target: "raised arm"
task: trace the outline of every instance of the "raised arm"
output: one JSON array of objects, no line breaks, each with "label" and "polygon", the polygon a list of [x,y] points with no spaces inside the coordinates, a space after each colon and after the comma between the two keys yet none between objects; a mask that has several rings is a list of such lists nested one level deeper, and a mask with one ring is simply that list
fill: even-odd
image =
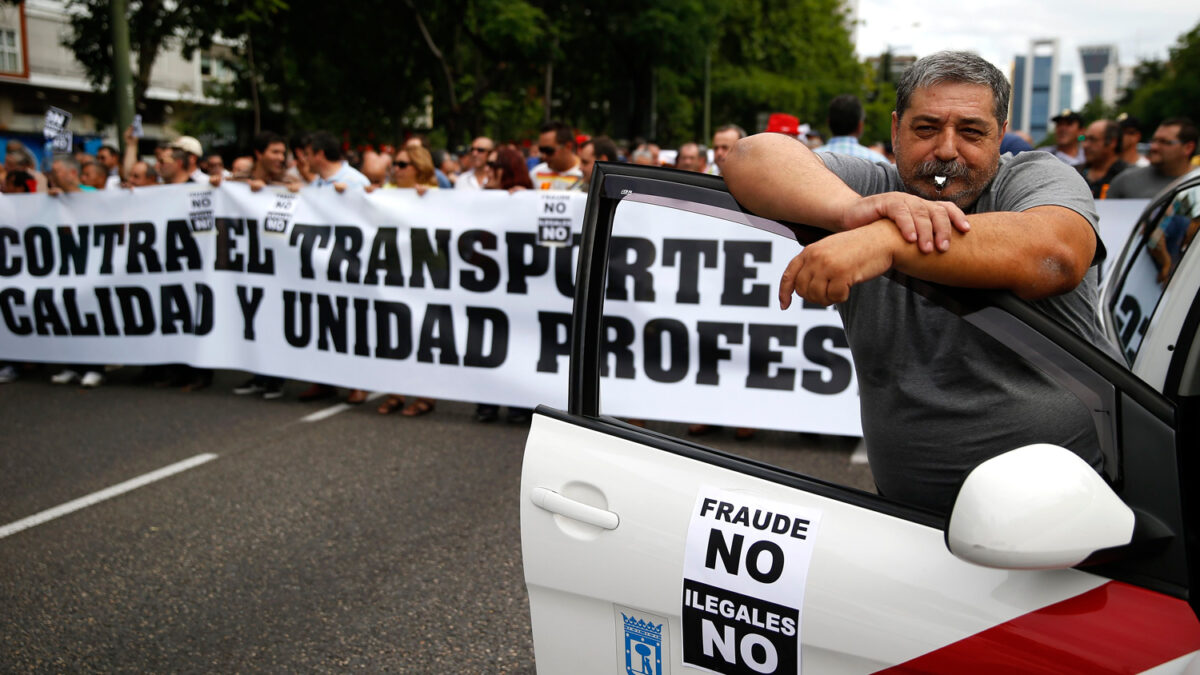
[{"label": "raised arm", "polygon": [[1084,217],[1066,207],[1042,206],[1022,212],[1002,212],[973,215],[971,235],[952,232],[952,244],[946,252],[933,255],[922,253],[903,239],[895,225],[884,219],[856,229],[835,234],[807,247],[789,263],[780,282],[780,305],[787,309],[794,294],[825,305],[847,300],[851,287],[894,269],[921,279],[953,286],[1010,290],[1023,299],[1038,299],[1069,292],[1081,282],[1095,254],[1096,240],[1093,228]]},{"label": "raised arm", "polygon": [[123,180],[129,180],[129,176],[134,166],[138,160],[138,139],[134,136],[132,124],[125,130],[124,137],[125,145],[120,172],[120,174]]},{"label": "raised arm", "polygon": [[843,218],[846,211],[862,198],[825,167],[823,162],[801,142],[781,134],[759,134],[739,140],[726,158],[722,174],[731,193],[742,204],[758,215],[773,219],[797,222],[836,232],[844,229]]},{"label": "raised arm", "polygon": [[[931,202],[910,194],[892,193],[861,197],[825,167],[823,162],[799,142],[779,134],[763,134],[738,141],[726,161],[725,179],[732,194],[750,210],[767,217],[804,223],[830,230],[835,234],[805,248],[789,265],[781,281],[780,302],[786,309],[794,293],[816,303],[829,304],[847,300],[851,286],[879,276],[893,268],[915,277],[954,286],[1010,290],[1025,299],[1037,299],[1068,292],[1082,282],[1096,251],[1096,235],[1085,217],[1066,207],[1041,206],[1020,212],[972,214],[969,235],[962,211],[949,202]],[[930,231],[937,239],[938,254],[929,254],[933,246],[925,246]],[[914,246],[919,231],[921,245]]]},{"label": "raised arm", "polygon": [[765,217],[802,223],[835,232],[851,229],[886,218],[894,223],[906,241],[917,244],[921,252],[946,251],[950,243],[950,233],[954,228],[964,233],[971,228],[960,208],[949,202],[929,201],[904,193],[894,192],[862,197],[826,168],[820,158],[797,140],[780,134],[760,134],[739,140],[727,158],[723,175],[732,195],[752,211]]}]

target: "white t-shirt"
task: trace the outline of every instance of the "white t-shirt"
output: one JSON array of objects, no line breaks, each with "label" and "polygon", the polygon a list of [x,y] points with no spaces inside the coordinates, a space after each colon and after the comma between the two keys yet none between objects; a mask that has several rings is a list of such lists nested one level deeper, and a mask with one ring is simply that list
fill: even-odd
[{"label": "white t-shirt", "polygon": [[455,184],[455,189],[478,190],[482,190],[485,186],[480,183],[473,169],[459,174]]},{"label": "white t-shirt", "polygon": [[541,190],[569,190],[582,181],[583,174],[577,162],[573,168],[563,172],[558,172],[551,169],[547,163],[543,162],[535,166],[530,172],[530,176],[534,189]]}]

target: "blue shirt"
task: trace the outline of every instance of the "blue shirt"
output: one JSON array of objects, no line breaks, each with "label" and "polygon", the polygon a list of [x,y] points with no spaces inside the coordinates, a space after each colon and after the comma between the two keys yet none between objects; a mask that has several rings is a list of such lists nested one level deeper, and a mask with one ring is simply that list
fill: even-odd
[{"label": "blue shirt", "polygon": [[339,182],[351,186],[365,187],[370,184],[370,180],[366,178],[363,174],[352,167],[347,162],[343,161],[341,166],[337,172],[328,179],[323,178],[319,175],[315,177],[312,183],[313,187],[321,187],[331,185]]},{"label": "blue shirt", "polygon": [[886,157],[860,144],[855,136],[834,136],[825,144],[815,149],[816,153],[835,153],[867,159],[877,163],[890,164]]}]

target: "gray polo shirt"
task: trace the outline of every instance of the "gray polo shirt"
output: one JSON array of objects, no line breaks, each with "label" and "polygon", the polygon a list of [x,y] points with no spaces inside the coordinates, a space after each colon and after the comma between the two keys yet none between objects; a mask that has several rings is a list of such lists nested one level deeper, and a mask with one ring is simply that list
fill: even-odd
[{"label": "gray polo shirt", "polygon": [[[1051,443],[1072,449],[1095,467],[1100,467],[1100,453],[1089,411],[1078,399],[996,340],[901,284],[882,277],[853,287],[848,301],[839,305],[857,371],[864,434],[873,477],[884,496],[947,513],[967,471],[992,456],[1033,443]],[[1019,211],[1045,205],[1061,205],[1082,214],[1095,229],[1098,219],[1088,187],[1076,171],[1046,152],[1002,156],[996,177],[969,213]],[[1037,308],[1114,355],[1096,316],[1097,270],[1094,264],[1082,283],[1070,293],[1033,302]],[[846,156],[821,155],[825,165],[861,195],[904,190],[896,168]],[[1104,255],[1097,238],[1097,262]]]}]

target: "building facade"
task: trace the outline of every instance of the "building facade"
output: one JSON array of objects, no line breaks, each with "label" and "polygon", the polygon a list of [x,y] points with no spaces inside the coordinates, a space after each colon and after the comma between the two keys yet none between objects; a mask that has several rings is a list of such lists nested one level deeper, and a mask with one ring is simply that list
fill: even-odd
[{"label": "building facade", "polygon": [[[0,4],[0,142],[19,138],[41,158],[43,149],[42,131],[47,109],[52,106],[71,113],[70,129],[78,146],[92,152],[103,143],[116,144],[118,131],[113,124],[103,125],[88,111],[94,110],[96,95],[83,67],[62,43],[70,31],[66,3],[56,0],[27,0],[16,4]],[[171,127],[180,105],[193,103],[210,104],[216,102],[204,95],[206,84],[222,78],[221,60],[211,51],[184,58],[177,44],[167,43],[155,62],[146,97],[138,111],[142,116],[146,140],[167,139],[177,135]],[[213,50],[229,52],[228,47],[218,46]]]},{"label": "building facade", "polygon": [[1124,71],[1119,65],[1117,45],[1113,44],[1081,46],[1079,50],[1087,93],[1089,101],[1099,98],[1107,105],[1115,106],[1125,84],[1123,80]]},{"label": "building facade", "polygon": [[1059,73],[1059,40],[1052,38],[1032,39],[1028,54],[1015,56],[1012,77],[1013,87],[1010,115],[1010,129],[1028,132],[1035,142],[1045,137],[1052,128],[1051,118],[1064,108],[1069,108],[1071,100],[1071,75]]}]

